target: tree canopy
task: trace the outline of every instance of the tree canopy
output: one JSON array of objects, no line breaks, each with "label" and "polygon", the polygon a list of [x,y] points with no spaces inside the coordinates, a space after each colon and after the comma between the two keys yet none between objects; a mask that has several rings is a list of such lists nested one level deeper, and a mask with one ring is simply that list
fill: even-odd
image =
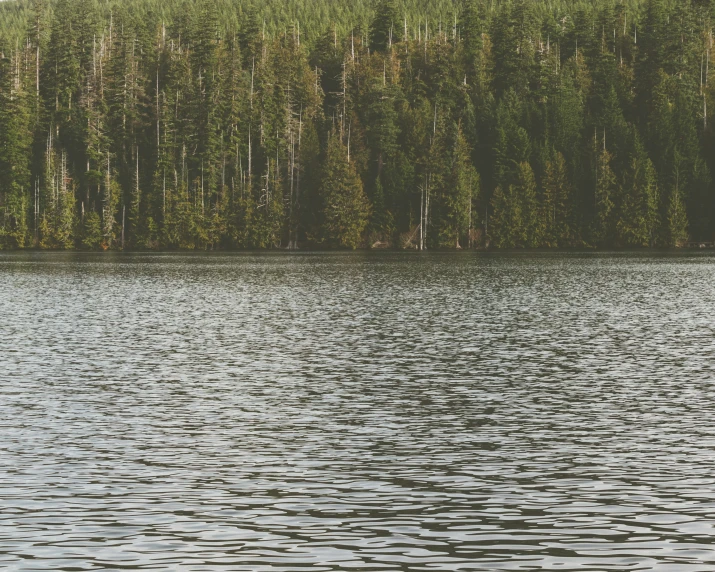
[{"label": "tree canopy", "polygon": [[668,247],[713,239],[715,231],[715,131],[707,109],[715,109],[715,83],[709,77],[714,44],[715,0],[543,0],[356,0],[265,0],[11,0],[0,3],[0,248],[202,249],[390,246],[408,248]]}]

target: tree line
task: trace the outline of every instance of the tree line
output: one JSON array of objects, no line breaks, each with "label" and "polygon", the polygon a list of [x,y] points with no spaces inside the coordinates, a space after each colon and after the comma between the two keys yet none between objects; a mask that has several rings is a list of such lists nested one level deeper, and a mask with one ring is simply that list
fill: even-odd
[{"label": "tree line", "polygon": [[710,80],[715,0],[551,2],[534,0],[344,3],[296,0],[272,15],[246,0],[100,2],[96,0],[5,2],[0,9],[0,248],[86,249],[431,248],[673,247],[714,237],[715,136],[707,108],[714,109],[715,88]]}]

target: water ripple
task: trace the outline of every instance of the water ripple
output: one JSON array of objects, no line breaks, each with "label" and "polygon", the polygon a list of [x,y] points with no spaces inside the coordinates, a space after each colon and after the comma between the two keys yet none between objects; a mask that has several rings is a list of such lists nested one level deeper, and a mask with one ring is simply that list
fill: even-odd
[{"label": "water ripple", "polygon": [[672,256],[584,254],[502,255],[441,254],[153,255],[0,253],[0,568],[11,570],[155,569],[264,571],[393,570],[644,570],[688,572],[715,570],[715,420],[712,366],[715,350],[715,258],[701,254]]}]

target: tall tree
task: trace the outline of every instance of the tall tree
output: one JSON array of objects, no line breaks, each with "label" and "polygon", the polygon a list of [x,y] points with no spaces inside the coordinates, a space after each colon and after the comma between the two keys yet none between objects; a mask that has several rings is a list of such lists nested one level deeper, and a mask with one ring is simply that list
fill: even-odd
[{"label": "tall tree", "polygon": [[573,189],[568,178],[564,156],[560,152],[556,152],[552,160],[548,161],[543,184],[544,190],[543,210],[544,246],[554,247],[572,246],[576,242],[574,212]]},{"label": "tall tree", "polygon": [[612,155],[604,148],[599,154],[597,164],[595,194],[595,208],[592,226],[592,241],[598,245],[608,245],[612,242],[614,235],[614,196],[618,191],[616,176],[611,168]]},{"label": "tall tree", "polygon": [[336,133],[332,133],[329,138],[324,164],[320,193],[322,199],[323,229],[322,239],[328,244],[345,248],[355,249],[361,244],[369,213],[369,204],[364,192],[361,181],[347,155],[347,150]]}]

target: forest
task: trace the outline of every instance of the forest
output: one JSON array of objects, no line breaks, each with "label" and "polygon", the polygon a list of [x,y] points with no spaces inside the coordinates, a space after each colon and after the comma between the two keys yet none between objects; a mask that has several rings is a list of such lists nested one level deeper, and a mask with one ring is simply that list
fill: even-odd
[{"label": "forest", "polygon": [[667,248],[712,241],[715,234],[715,132],[707,110],[715,108],[715,82],[709,82],[715,0],[404,0],[265,0],[8,0],[0,3],[0,249],[147,249],[392,248],[396,249],[573,248]]}]

